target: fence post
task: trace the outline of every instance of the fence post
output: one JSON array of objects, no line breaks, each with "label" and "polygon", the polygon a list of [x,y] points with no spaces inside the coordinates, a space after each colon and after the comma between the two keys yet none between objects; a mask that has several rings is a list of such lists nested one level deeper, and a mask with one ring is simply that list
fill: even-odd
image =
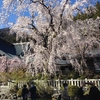
[{"label": "fence post", "polygon": [[86,77],[85,80],[86,84],[88,81],[88,79]]},{"label": "fence post", "polygon": [[60,84],[60,80],[58,78],[58,90],[60,90],[61,89]]},{"label": "fence post", "polygon": [[71,77],[71,85],[75,85],[73,83],[73,79]]}]

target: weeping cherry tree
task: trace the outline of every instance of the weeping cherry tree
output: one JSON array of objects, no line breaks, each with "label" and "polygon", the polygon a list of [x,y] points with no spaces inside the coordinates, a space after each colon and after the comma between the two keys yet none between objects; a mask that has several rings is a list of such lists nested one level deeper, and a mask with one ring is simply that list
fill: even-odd
[{"label": "weeping cherry tree", "polygon": [[[16,32],[17,36],[16,40],[20,37],[26,37],[26,36],[30,37],[30,48],[28,51],[24,51],[24,57],[26,64],[28,72],[31,72],[33,76],[34,75],[40,72],[43,74],[56,74],[55,71],[60,71],[59,67],[55,63],[57,58],[62,59],[63,56],[65,56],[67,61],[68,60],[69,60],[75,70],[83,73],[84,71],[83,64],[86,68],[87,66],[85,59],[86,53],[89,54],[93,47],[93,44],[97,44],[99,49],[100,45],[99,42],[97,38],[97,31],[94,30],[96,30],[98,26],[97,21],[93,22],[93,20],[77,21],[73,21],[73,16],[74,16],[78,13],[82,13],[86,11],[87,7],[91,7],[94,9],[96,8],[92,5],[97,1],[95,0],[76,0],[76,2],[72,3],[72,0],[3,0],[3,4],[1,9],[2,11],[0,14],[1,18],[0,19],[0,25],[9,23],[8,24],[10,25],[10,29]],[[8,22],[8,20],[11,14],[15,14],[17,17],[16,23],[14,23]],[[81,56],[81,62],[78,62],[77,58],[77,54]],[[32,58],[35,59],[30,62],[27,61],[30,59]]]}]

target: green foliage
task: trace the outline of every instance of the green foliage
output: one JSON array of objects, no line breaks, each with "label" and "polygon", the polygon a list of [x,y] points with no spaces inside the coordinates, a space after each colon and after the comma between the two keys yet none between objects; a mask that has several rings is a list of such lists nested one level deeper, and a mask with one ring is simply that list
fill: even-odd
[{"label": "green foliage", "polygon": [[[39,73],[35,75],[32,79],[36,80],[37,79],[42,80],[46,80],[50,78],[50,76],[48,75],[44,75],[41,73]],[[31,75],[31,77],[32,77],[32,76]]]},{"label": "green foliage", "polygon": [[34,78],[35,79],[41,79],[42,77],[42,73],[39,73],[35,75]]},{"label": "green foliage", "polygon": [[14,68],[12,72],[6,72],[8,73],[2,72],[0,73],[0,77],[1,75],[0,80],[3,81],[14,80],[18,81],[19,80],[24,80],[28,81],[29,80],[31,76],[28,75],[27,77],[26,72],[26,68],[22,67],[21,68],[15,69]]},{"label": "green foliage", "polygon": [[17,96],[20,97],[22,94],[22,88],[20,88],[17,92]]},{"label": "green foliage", "polygon": [[44,75],[40,78],[43,80],[47,80],[49,77],[50,76]]},{"label": "green foliage", "polygon": [[19,90],[17,85],[13,85],[15,86],[10,89],[10,93],[15,94],[13,93],[17,93],[18,89]]},{"label": "green foliage", "polygon": [[74,16],[73,20],[75,21],[79,19],[81,20],[90,19],[90,18],[97,19],[95,18],[100,17],[100,2],[98,2],[95,4],[96,10],[96,12],[92,12],[89,14],[84,13],[80,14],[79,12],[76,16]]},{"label": "green foliage", "polygon": [[[79,88],[78,86],[70,85],[68,85],[68,93],[71,98],[77,97]],[[62,85],[60,92],[61,91],[65,88],[63,86]]]},{"label": "green foliage", "polygon": [[79,79],[83,79],[87,78],[85,74],[80,74],[80,75]]},{"label": "green foliage", "polygon": [[93,79],[100,79],[100,74],[95,74],[93,77]]},{"label": "green foliage", "polygon": [[90,90],[90,86],[87,86],[87,88],[84,93],[84,95],[88,95]]},{"label": "green foliage", "polygon": [[15,91],[12,87],[10,90],[11,95],[12,94],[16,93],[15,92]]},{"label": "green foliage", "polygon": [[45,86],[41,84],[42,85],[38,85],[36,86],[37,88],[37,92],[39,96],[40,97],[44,98],[45,97],[51,97],[52,94],[53,96],[54,91],[52,87],[50,86]]},{"label": "green foliage", "polygon": [[57,35],[55,32],[53,35],[53,37],[54,39]]},{"label": "green foliage", "polygon": [[75,70],[69,70],[71,71],[65,74],[59,74],[59,77],[56,79],[60,78],[58,79],[71,79],[71,78],[75,79],[79,77],[79,73],[74,71]]},{"label": "green foliage", "polygon": [[79,88],[78,86],[70,86],[72,85],[68,86],[68,92],[69,96],[73,97],[77,96],[77,95]]},{"label": "green foliage", "polygon": [[68,75],[68,79],[73,78],[74,79],[78,77],[79,77],[79,73],[74,71],[71,71]]}]

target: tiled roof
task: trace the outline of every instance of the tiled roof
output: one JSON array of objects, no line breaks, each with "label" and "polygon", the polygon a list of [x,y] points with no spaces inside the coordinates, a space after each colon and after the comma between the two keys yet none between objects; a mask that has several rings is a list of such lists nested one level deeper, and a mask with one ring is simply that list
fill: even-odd
[{"label": "tiled roof", "polygon": [[70,61],[68,60],[56,59],[56,64],[59,65],[63,66],[70,65]]},{"label": "tiled roof", "polygon": [[22,43],[24,44],[18,43],[14,44],[10,43],[9,42],[4,40],[5,39],[0,38],[0,55],[4,56],[2,55],[4,55],[8,57],[8,58],[12,58],[16,56],[20,57],[20,55],[23,56],[23,50],[26,49],[25,47],[27,43]]}]

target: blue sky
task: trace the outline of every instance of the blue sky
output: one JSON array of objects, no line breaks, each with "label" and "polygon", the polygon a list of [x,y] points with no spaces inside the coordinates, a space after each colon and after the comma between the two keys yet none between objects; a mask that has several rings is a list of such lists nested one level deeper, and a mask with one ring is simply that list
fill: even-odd
[{"label": "blue sky", "polygon": [[[11,14],[8,20],[8,22],[12,22],[15,23],[16,21],[17,16],[13,14]],[[2,1],[4,0],[0,0],[0,9],[2,6]],[[73,3],[77,0],[71,0],[72,4]],[[4,25],[2,26],[0,26],[0,28],[6,27]],[[28,13],[25,13],[25,15],[28,15]],[[99,1],[100,1],[100,0],[97,0]]]},{"label": "blue sky", "polygon": [[[7,20],[10,22],[15,22],[17,17],[16,15],[10,15],[9,19]],[[2,6],[2,0],[0,0],[0,9]],[[7,27],[3,25],[1,26],[0,24],[0,28]]]},{"label": "blue sky", "polygon": [[[15,23],[17,18],[18,17],[14,14],[11,14],[8,20],[8,22]],[[0,28],[4,28],[8,26],[3,25],[1,26],[0,24]],[[0,9],[2,6],[2,1],[4,0],[0,0]],[[26,13],[24,14],[27,16],[30,14]]]},{"label": "blue sky", "polygon": [[[8,22],[15,22],[17,17],[16,15],[12,14],[11,14],[8,20]],[[4,0],[0,0],[0,9],[2,6],[2,1]],[[72,2],[75,2],[77,0],[72,0]],[[28,15],[27,12],[26,15]]]}]

